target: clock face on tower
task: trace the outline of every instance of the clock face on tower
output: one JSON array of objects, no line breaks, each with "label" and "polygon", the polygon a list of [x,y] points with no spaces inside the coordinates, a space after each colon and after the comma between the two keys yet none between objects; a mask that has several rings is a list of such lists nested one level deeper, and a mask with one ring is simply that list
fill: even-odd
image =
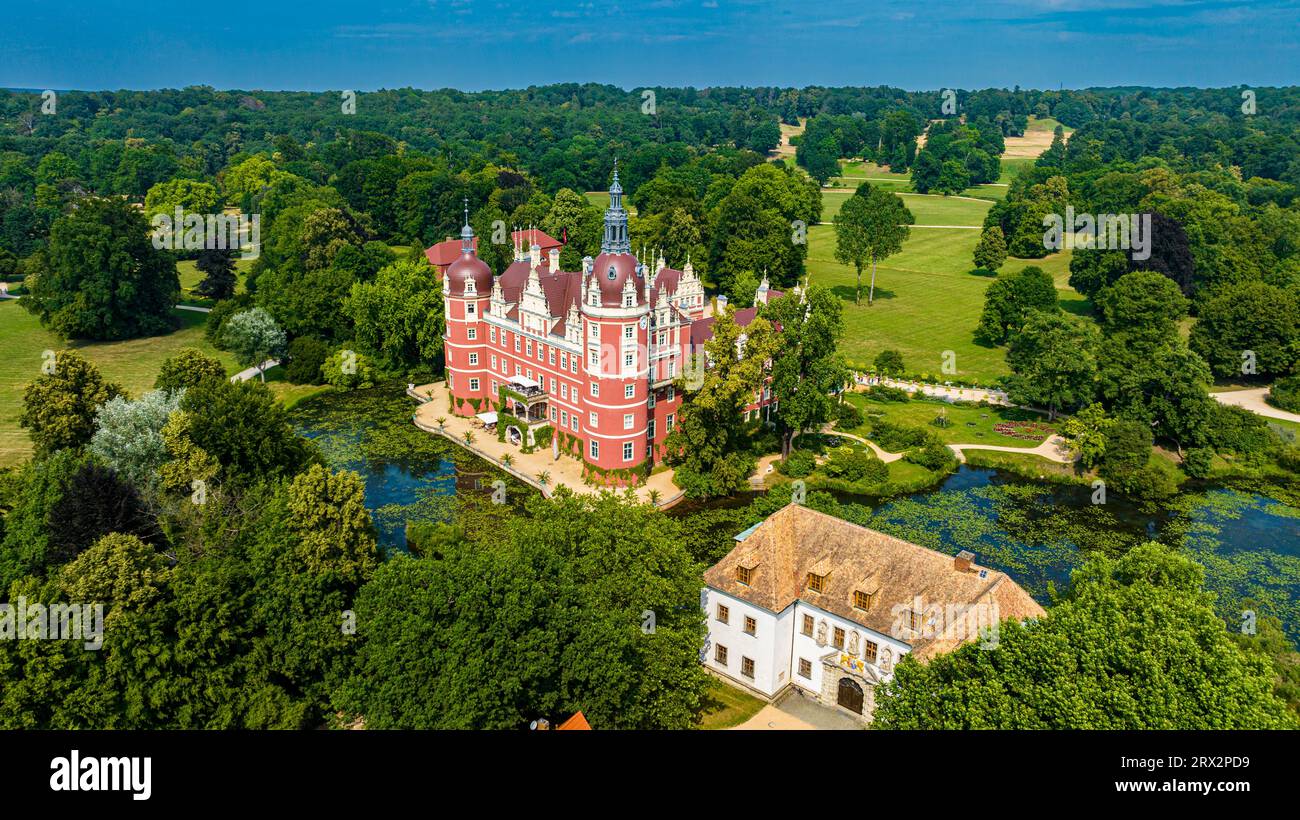
[{"label": "clock face on tower", "polygon": [[646,329],[648,325],[648,317],[642,316],[639,323],[641,329]]}]

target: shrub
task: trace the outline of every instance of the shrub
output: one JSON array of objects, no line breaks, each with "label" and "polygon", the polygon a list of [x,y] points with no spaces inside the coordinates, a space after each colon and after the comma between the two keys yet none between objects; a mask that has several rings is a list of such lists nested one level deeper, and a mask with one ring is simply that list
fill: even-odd
[{"label": "shrub", "polygon": [[890,452],[899,452],[925,445],[930,439],[930,433],[923,428],[900,424],[884,419],[873,419],[870,438],[881,447]]},{"label": "shrub", "polygon": [[325,381],[332,386],[346,390],[370,388],[374,386],[375,380],[373,368],[367,357],[360,353],[349,349],[342,349],[327,358],[322,367],[322,373]]},{"label": "shrub", "polygon": [[1272,442],[1267,420],[1241,407],[1216,404],[1211,409],[1211,421],[1204,426],[1208,445],[1217,452],[1230,452],[1242,455],[1255,455],[1264,452]]},{"label": "shrub", "polygon": [[956,464],[956,456],[946,445],[936,440],[931,440],[922,446],[908,450],[904,455],[905,460],[935,472],[941,472],[953,469]]},{"label": "shrub", "polygon": [[888,466],[873,454],[862,450],[854,450],[848,453],[840,452],[833,453],[824,466],[823,471],[832,478],[840,478],[854,482],[866,480],[869,484],[879,483],[888,479]]},{"label": "shrub", "polygon": [[1300,413],[1300,374],[1278,379],[1272,386],[1267,396],[1267,402],[1279,408],[1291,412]]},{"label": "shrub", "polygon": [[838,404],[835,410],[835,417],[838,428],[847,430],[861,426],[865,420],[861,409],[854,404],[846,401]]},{"label": "shrub", "polygon": [[1120,491],[1136,500],[1150,504],[1168,499],[1177,494],[1179,485],[1177,470],[1171,463],[1162,458],[1155,458],[1139,469],[1108,474],[1107,480]]},{"label": "shrub", "polygon": [[289,361],[283,370],[286,380],[295,384],[319,384],[323,383],[322,367],[329,353],[327,345],[318,339],[308,336],[295,338],[288,346]]},{"label": "shrub", "polygon": [[905,390],[884,385],[873,385],[864,392],[868,397],[879,401],[888,402],[906,402],[910,400],[910,394]]},{"label": "shrub", "polygon": [[1183,459],[1183,469],[1191,476],[1195,478],[1206,478],[1210,473],[1214,452],[1208,448],[1189,448],[1186,452]]},{"label": "shrub", "polygon": [[816,466],[816,462],[814,454],[808,450],[800,449],[793,449],[787,458],[777,463],[776,468],[783,475],[795,478],[805,477],[812,473]]}]

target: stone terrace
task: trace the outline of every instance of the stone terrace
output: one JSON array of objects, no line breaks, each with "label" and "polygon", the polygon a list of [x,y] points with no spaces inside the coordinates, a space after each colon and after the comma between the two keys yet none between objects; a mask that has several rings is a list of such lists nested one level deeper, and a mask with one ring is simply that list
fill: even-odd
[{"label": "stone terrace", "polygon": [[[415,425],[425,431],[443,436],[549,496],[558,486],[563,485],[578,493],[595,494],[603,488],[585,484],[582,479],[582,463],[574,457],[562,454],[557,460],[549,447],[539,448],[534,453],[523,453],[518,446],[497,440],[495,432],[487,432],[476,418],[457,416],[449,410],[445,382],[436,382],[408,389],[409,395],[421,402],[413,416]],[[652,474],[635,492],[641,501],[649,501],[650,491],[655,490],[659,492],[658,507],[669,508],[682,498],[682,492],[672,481],[673,471],[667,470]],[[536,477],[544,471],[550,474],[549,482],[543,486]],[[475,438],[473,444],[467,444],[463,436],[471,430]],[[508,454],[512,460],[511,466],[502,465],[502,457]],[[440,417],[445,419],[444,427],[437,422]]]}]

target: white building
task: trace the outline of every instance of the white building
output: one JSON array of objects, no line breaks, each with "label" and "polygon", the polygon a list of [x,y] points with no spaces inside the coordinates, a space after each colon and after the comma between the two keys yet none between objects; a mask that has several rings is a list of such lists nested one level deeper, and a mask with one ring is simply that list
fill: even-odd
[{"label": "white building", "polygon": [[707,667],[768,700],[793,685],[822,702],[869,722],[875,703],[875,687],[891,679],[895,662],[910,652],[922,660],[974,639],[993,645],[1000,620],[1040,617],[1044,610],[1007,575],[974,564],[972,554],[946,555],[792,503],[737,537],[737,547],[705,573],[706,588],[701,596],[709,630],[701,657]]}]

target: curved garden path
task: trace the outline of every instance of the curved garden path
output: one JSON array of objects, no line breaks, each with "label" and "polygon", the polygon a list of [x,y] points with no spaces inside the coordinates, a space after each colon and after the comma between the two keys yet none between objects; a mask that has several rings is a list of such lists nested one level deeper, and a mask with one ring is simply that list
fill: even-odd
[{"label": "curved garden path", "polygon": [[1223,392],[1210,394],[1214,399],[1222,404],[1241,407],[1261,416],[1298,423],[1300,423],[1300,414],[1293,413],[1274,407],[1264,400],[1270,387],[1245,390]]},{"label": "curved garden path", "polygon": [[[1035,447],[1021,447],[1006,445],[994,445],[978,443],[968,444],[961,443],[947,444],[960,462],[965,462],[964,450],[986,450],[1034,455],[1059,463],[1066,464],[1072,463],[1077,459],[1069,452],[1066,440],[1061,436],[1053,434]],[[868,439],[847,432],[836,430],[830,425],[825,425],[821,433],[844,437],[857,441],[867,446],[886,464],[903,458],[903,453],[890,453]]]}]

